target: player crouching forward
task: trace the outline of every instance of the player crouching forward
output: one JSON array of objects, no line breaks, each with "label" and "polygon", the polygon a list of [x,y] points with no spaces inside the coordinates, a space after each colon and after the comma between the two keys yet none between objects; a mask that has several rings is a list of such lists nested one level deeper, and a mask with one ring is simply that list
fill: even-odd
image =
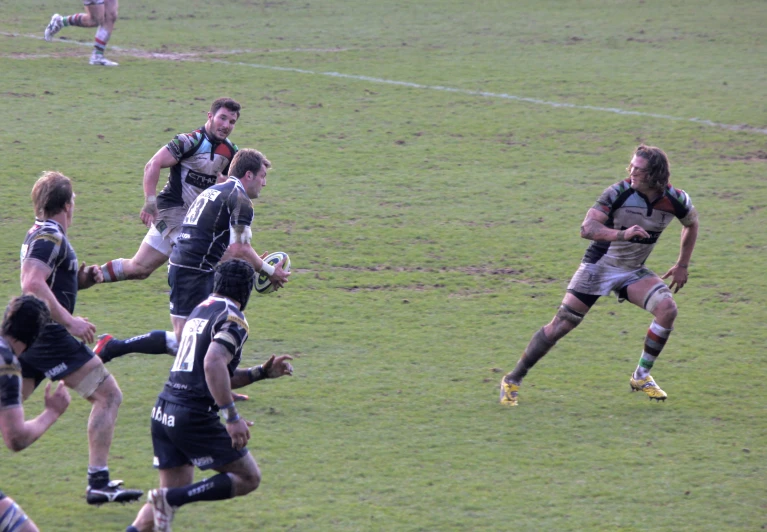
[{"label": "player crouching forward", "polygon": [[[244,260],[229,260],[217,265],[214,277],[213,293],[192,311],[184,327],[178,352],[168,380],[152,411],[151,420],[155,464],[160,474],[160,488],[149,491],[148,500],[126,532],[154,531],[169,531],[176,508],[192,502],[223,500],[248,494],[259,486],[261,476],[257,463],[246,447],[250,434],[248,427],[254,424],[241,418],[232,402],[232,390],[264,379],[293,374],[289,355],[273,356],[265,364],[238,370],[242,349],[248,335],[248,324],[243,314],[255,282],[255,269]],[[203,470],[214,469],[217,475],[193,484],[194,465]],[[224,412],[225,425],[219,421],[218,412]]]}]

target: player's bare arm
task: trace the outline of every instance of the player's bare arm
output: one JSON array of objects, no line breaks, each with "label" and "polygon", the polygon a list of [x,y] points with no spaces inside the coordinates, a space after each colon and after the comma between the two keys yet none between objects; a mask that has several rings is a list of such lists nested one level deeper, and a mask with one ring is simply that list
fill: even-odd
[{"label": "player's bare arm", "polygon": [[206,382],[212,396],[225,415],[226,428],[232,440],[232,448],[241,449],[246,446],[250,436],[248,425],[252,425],[252,422],[248,422],[241,418],[232,400],[231,383],[227,365],[233,357],[232,353],[224,346],[216,342],[212,342],[205,356],[204,367]]},{"label": "player's bare arm", "polygon": [[78,272],[78,290],[86,289],[96,284],[102,283],[104,279],[102,269],[97,265],[93,265],[86,267],[86,263],[83,261],[80,266]]},{"label": "player's bare arm", "polygon": [[270,379],[275,379],[284,376],[292,376],[293,372],[293,368],[289,361],[294,358],[289,355],[272,355],[267,362],[263,364],[244,369],[236,369],[231,379],[231,388],[234,389],[240,388],[261,380]]},{"label": "player's bare arm", "polygon": [[699,222],[698,224],[697,216],[691,224],[683,227],[681,234],[680,253],[677,262],[660,278],[665,279],[671,277],[672,280],[669,286],[670,289],[674,289],[675,294],[688,282],[688,270],[691,258],[696,242],[699,229]]},{"label": "player's bare arm", "polygon": [[[274,266],[269,265],[264,262],[262,258],[266,256],[266,253],[261,256],[259,256],[249,243],[233,242],[228,247],[220,262],[231,259],[241,259],[250,263],[257,272],[262,272],[267,273],[276,290],[284,285],[289,280],[290,272],[283,270],[284,260]],[[269,270],[274,267],[273,273]]]},{"label": "player's bare arm", "polygon": [[160,178],[160,174],[162,169],[171,167],[177,164],[178,162],[165,145],[155,153],[155,154],[145,165],[143,181],[143,186],[145,197],[145,202],[140,214],[142,222],[148,227],[153,223],[158,215],[158,211],[156,203],[157,188]]},{"label": "player's bare arm", "polygon": [[63,326],[74,336],[80,338],[87,343],[93,343],[96,327],[86,319],[78,316],[72,316],[58,301],[46,281],[52,270],[49,266],[35,259],[24,259],[21,268],[21,284],[23,293],[34,295],[46,302],[50,310],[52,319]]},{"label": "player's bare arm", "polygon": [[608,228],[605,223],[608,219],[608,215],[596,209],[590,208],[581,226],[580,234],[582,238],[594,241],[626,241],[636,237],[643,238],[649,238],[649,235],[645,229],[640,226],[636,225],[624,230]]},{"label": "player's bare arm", "polygon": [[18,452],[28,447],[44,434],[64,412],[69,405],[71,398],[63,382],[61,380],[52,395],[50,391],[51,381],[45,387],[45,407],[42,413],[32,420],[24,421],[24,410],[22,406],[0,410],[0,431],[7,447],[14,452]]}]

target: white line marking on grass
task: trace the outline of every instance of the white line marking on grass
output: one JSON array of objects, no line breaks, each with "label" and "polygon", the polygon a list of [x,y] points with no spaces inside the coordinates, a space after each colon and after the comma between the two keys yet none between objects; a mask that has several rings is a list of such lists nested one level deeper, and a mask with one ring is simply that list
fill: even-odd
[{"label": "white line marking on grass", "polygon": [[[286,72],[332,77],[419,89],[454,93],[515,101],[558,108],[576,109],[610,113],[628,116],[636,116],[675,121],[683,121],[735,131],[763,134],[767,134],[767,128],[760,128],[747,125],[725,124],[702,118],[685,118],[662,114],[628,110],[611,107],[606,107],[559,102],[502,93],[455,88],[435,85],[430,85],[336,72],[323,72],[290,67],[283,67],[253,63],[237,62],[218,59],[201,59],[198,54],[183,54],[157,53],[111,46],[110,49],[126,55],[132,55],[143,58],[168,59],[201,62],[206,62]],[[0,35],[15,37],[23,37],[41,40],[42,36],[1,32]],[[56,39],[56,41],[91,47],[93,43],[85,43],[63,39]],[[245,49],[217,52],[221,54],[248,53]]]}]

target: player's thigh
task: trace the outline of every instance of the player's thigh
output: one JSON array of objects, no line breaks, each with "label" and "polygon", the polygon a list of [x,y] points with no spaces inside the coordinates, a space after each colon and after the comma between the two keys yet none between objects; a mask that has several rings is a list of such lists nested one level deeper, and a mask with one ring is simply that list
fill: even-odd
[{"label": "player's thigh", "polygon": [[653,273],[647,275],[625,287],[625,293],[628,300],[635,305],[652,313],[662,300],[667,299],[673,299],[671,292],[661,278]]},{"label": "player's thigh", "polygon": [[96,3],[92,2],[90,3],[84,3],[85,8],[91,21],[92,26],[102,25],[105,19],[105,7],[104,3]]},{"label": "player's thigh", "polygon": [[155,235],[150,235],[152,228],[142,242],[134,257],[130,259],[126,273],[127,276],[134,272],[139,273],[143,272],[148,274],[156,270],[165,263],[170,255],[170,244],[166,242],[159,234]]},{"label": "player's thigh", "polygon": [[[8,526],[7,530],[13,530],[15,532],[40,532],[35,524],[25,513],[23,509],[10,498],[6,496],[0,499],[0,525],[5,527]],[[0,530],[6,530],[5,528]]]},{"label": "player's thigh", "polygon": [[103,364],[100,358],[95,356],[80,368],[71,374],[62,379],[67,386],[75,391],[84,398],[92,402],[120,403],[122,398],[120,389],[116,381]]}]

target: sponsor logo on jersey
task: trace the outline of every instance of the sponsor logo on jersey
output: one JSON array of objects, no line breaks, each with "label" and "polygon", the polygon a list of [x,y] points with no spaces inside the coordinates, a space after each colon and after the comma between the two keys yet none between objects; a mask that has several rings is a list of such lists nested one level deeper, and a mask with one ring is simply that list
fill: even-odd
[{"label": "sponsor logo on jersey", "polygon": [[190,170],[186,176],[185,181],[189,184],[195,187],[202,189],[206,189],[216,183],[217,177],[214,175],[209,175],[197,172]]}]

